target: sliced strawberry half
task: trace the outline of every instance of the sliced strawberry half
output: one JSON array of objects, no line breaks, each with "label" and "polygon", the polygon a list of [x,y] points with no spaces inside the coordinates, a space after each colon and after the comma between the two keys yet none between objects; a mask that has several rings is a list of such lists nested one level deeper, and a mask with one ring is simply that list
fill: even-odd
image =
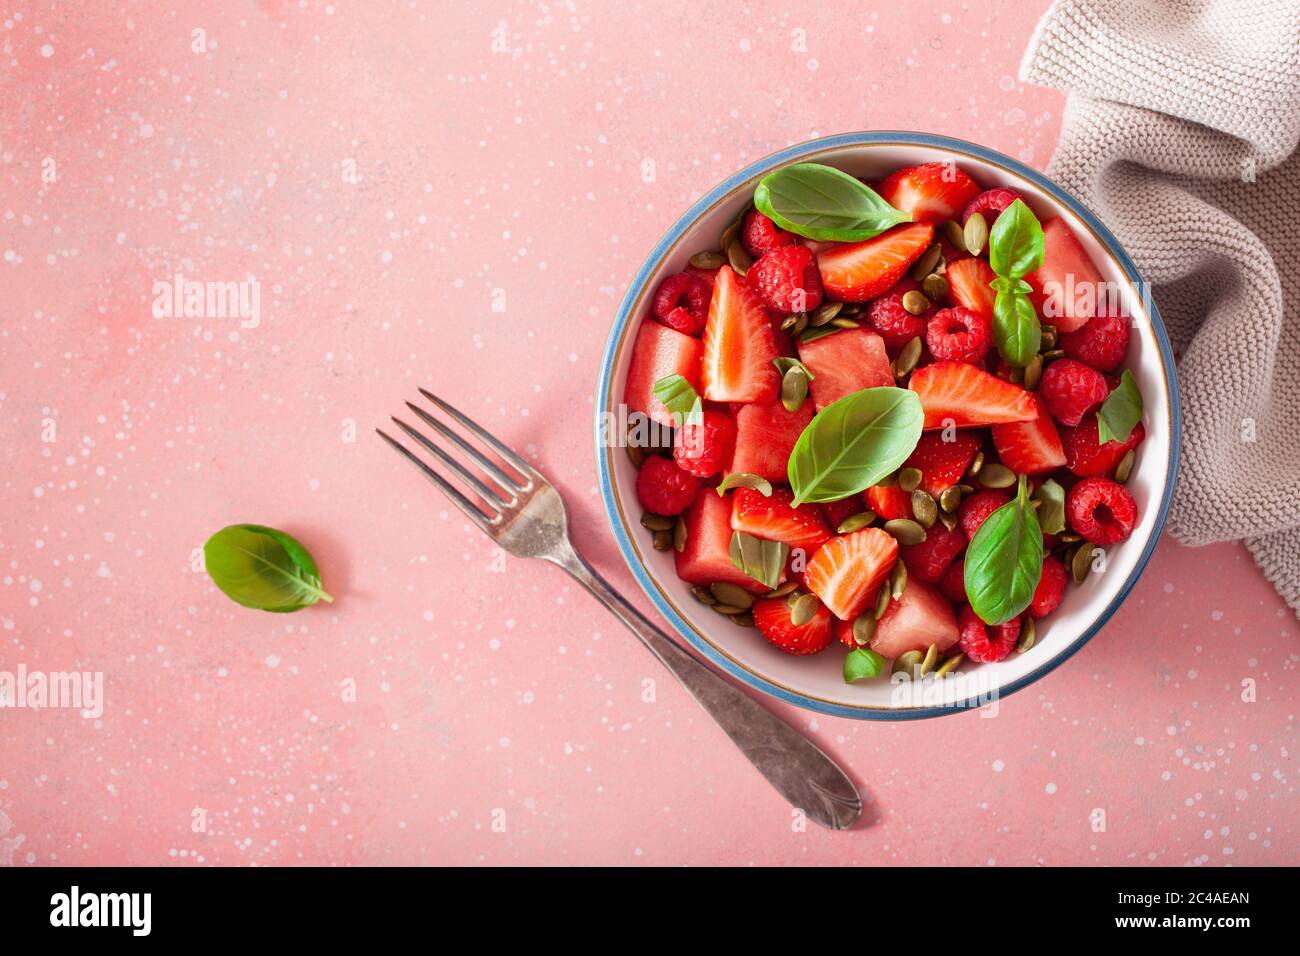
[{"label": "sliced strawberry half", "polygon": [[832,621],[831,614],[824,605],[819,605],[815,614],[809,621],[801,625],[795,625],[791,620],[791,602],[785,597],[758,600],[752,607],[752,615],[757,628],[769,642],[785,653],[800,656],[816,653],[828,647],[832,638]]},{"label": "sliced strawberry half", "polygon": [[869,388],[895,385],[895,379],[883,337],[865,328],[855,328],[842,331],[799,345],[800,359],[813,375],[809,388],[818,410],[854,392]]},{"label": "sliced strawberry half", "polygon": [[1062,426],[1060,436],[1064,452],[1064,463],[1069,470],[1080,477],[1091,477],[1109,475],[1128,451],[1141,443],[1145,437],[1145,431],[1141,422],[1137,423],[1127,441],[1112,440],[1100,445],[1096,413],[1088,413],[1076,427]]},{"label": "sliced strawberry half", "polygon": [[760,298],[725,264],[718,270],[705,330],[701,382],[706,400],[726,402],[771,402],[779,396],[780,375],[772,363],[778,354],[769,318]]},{"label": "sliced strawberry half", "polygon": [[996,294],[989,284],[996,276],[986,261],[976,257],[969,257],[950,262],[944,275],[948,283],[950,296],[957,305],[967,308],[991,322],[993,318]]},{"label": "sliced strawberry half", "polygon": [[809,552],[819,547],[831,534],[817,508],[807,504],[792,508],[793,493],[787,489],[775,488],[769,497],[754,489],[740,488],[733,495],[731,523],[732,531],[741,531],[764,539],[787,543],[792,548],[802,548]]},{"label": "sliced strawberry half", "polygon": [[1097,303],[1103,292],[1101,276],[1085,250],[1062,219],[1052,218],[1043,223],[1044,259],[1039,269],[1025,276],[1032,289],[1030,297],[1045,323],[1054,325],[1060,333],[1073,332],[1085,325],[1096,313]]},{"label": "sliced strawberry half", "polygon": [[895,484],[893,485],[878,485],[869,487],[864,494],[868,507],[883,521],[912,516],[911,501],[910,495]]},{"label": "sliced strawberry half", "polygon": [[1019,386],[999,378],[972,365],[960,362],[937,362],[912,372],[908,386],[920,397],[924,414],[924,429],[931,430],[950,426],[965,427],[1031,420],[1037,416],[1038,409],[1031,394]]},{"label": "sliced strawberry half", "polygon": [[853,302],[867,301],[888,291],[931,244],[934,227],[928,223],[914,223],[896,226],[876,237],[857,243],[846,243],[821,253],[817,258],[824,289],[832,298]]},{"label": "sliced strawberry half", "polygon": [[901,169],[894,172],[881,183],[878,193],[895,208],[913,213],[913,222],[939,223],[954,218],[981,191],[979,185],[968,175],[951,163],[931,163]]},{"label": "sliced strawberry half", "polygon": [[1035,394],[1033,398],[1038,408],[1038,416],[1032,421],[994,425],[991,430],[992,439],[1002,463],[1018,474],[1041,474],[1052,471],[1066,464],[1066,458],[1060,436],[1042,398]]},{"label": "sliced strawberry half", "polygon": [[976,431],[958,431],[949,436],[942,432],[923,433],[916,447],[902,467],[918,468],[922,474],[921,488],[933,497],[937,497],[951,486],[958,483],[970,465],[983,443],[983,433]]},{"label": "sliced strawberry half", "polygon": [[851,620],[864,610],[875,597],[878,587],[890,573],[898,554],[898,544],[894,538],[879,528],[867,528],[846,535],[830,538],[814,555],[804,574],[805,585],[841,620]]}]

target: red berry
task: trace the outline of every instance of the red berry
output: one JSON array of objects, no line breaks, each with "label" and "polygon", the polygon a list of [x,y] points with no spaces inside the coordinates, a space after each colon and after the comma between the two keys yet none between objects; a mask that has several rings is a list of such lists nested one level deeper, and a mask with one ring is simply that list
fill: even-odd
[{"label": "red berry", "polygon": [[957,484],[968,469],[984,441],[984,431],[976,429],[964,429],[951,434],[942,430],[923,433],[911,455],[906,460],[903,467],[917,468],[922,474],[920,487],[931,496],[937,498],[952,485]]},{"label": "red berry", "polygon": [[1106,545],[1122,542],[1130,536],[1137,520],[1137,507],[1134,498],[1126,488],[1108,478],[1092,477],[1080,481],[1070,489],[1066,502],[1066,511],[1070,526],[1074,531],[1093,544]]},{"label": "red berry", "polygon": [[981,193],[973,198],[966,206],[962,214],[963,225],[975,212],[981,213],[985,218],[990,229],[997,217],[1005,208],[1021,197],[1016,191],[1008,188],[995,188]]},{"label": "red berry", "polygon": [[942,591],[955,605],[960,606],[968,602],[964,584],[964,559],[959,559],[952,562],[944,572],[940,585]]},{"label": "red berry", "polygon": [[993,512],[1011,500],[1011,495],[1001,489],[984,489],[963,499],[959,508],[959,520],[963,531],[968,539],[972,539],[980,526]]},{"label": "red berry", "polygon": [[802,245],[788,245],[775,248],[762,255],[751,267],[746,277],[768,308],[792,314],[814,310],[822,301],[823,291],[820,274],[814,254]]},{"label": "red berry", "polygon": [[681,469],[671,460],[657,455],[646,459],[637,476],[636,489],[638,500],[647,511],[666,516],[679,514],[692,504],[701,485],[699,478]]},{"label": "red berry", "polygon": [[734,421],[722,412],[704,411],[699,422],[693,423],[688,419],[686,424],[678,430],[673,450],[674,458],[681,469],[693,475],[703,478],[712,476],[730,463],[734,450],[737,431]]},{"label": "red berry", "polygon": [[1066,460],[1066,467],[1081,478],[1110,474],[1129,449],[1134,448],[1144,440],[1145,434],[1143,425],[1139,422],[1134,428],[1126,442],[1112,440],[1100,445],[1096,414],[1089,414],[1075,427],[1063,427],[1059,432]]},{"label": "red berry", "polygon": [[752,613],[755,625],[767,640],[783,652],[793,655],[806,655],[816,653],[826,648],[832,640],[832,621],[830,611],[820,603],[813,618],[801,625],[794,625],[790,616],[790,601],[785,597],[759,600],[753,604]]},{"label": "red berry", "polygon": [[1069,575],[1065,565],[1058,559],[1049,555],[1044,560],[1040,580],[1027,611],[1030,616],[1037,619],[1044,617],[1056,609],[1061,603]]},{"label": "red berry", "polygon": [[698,275],[688,272],[682,272],[667,277],[661,282],[654,295],[653,306],[654,315],[662,324],[688,335],[697,336],[703,331],[709,311],[711,292],[708,284]]},{"label": "red berry", "polygon": [[1061,359],[1051,363],[1043,371],[1038,392],[1046,402],[1052,416],[1067,426],[1077,426],[1084,416],[1108,397],[1109,391],[1106,381],[1100,372],[1078,361],[1071,359]]},{"label": "red berry", "polygon": [[1069,358],[1077,360],[1099,371],[1108,372],[1115,370],[1122,364],[1126,355],[1129,337],[1129,321],[1122,315],[1115,316],[1099,314],[1092,318],[1081,328],[1076,331],[1062,334],[1060,338],[1060,346]]},{"label": "red berry", "polygon": [[974,364],[982,361],[990,346],[992,337],[991,324],[987,318],[966,308],[958,306],[938,311],[929,321],[926,333],[926,343],[932,355],[939,360],[961,361]]},{"label": "red berry", "polygon": [[745,218],[742,231],[742,242],[746,249],[756,258],[775,248],[791,244],[796,240],[793,235],[777,227],[770,218],[755,209],[750,211]]},{"label": "red berry", "polygon": [[981,620],[970,606],[966,606],[960,611],[959,622],[960,630],[959,647],[970,661],[981,663],[991,663],[1005,659],[1014,649],[1020,630],[1020,617],[1015,618],[1005,623],[991,627]]},{"label": "red berry", "polygon": [[948,567],[966,546],[967,540],[963,531],[958,527],[950,531],[939,522],[926,530],[925,538],[921,543],[900,547],[900,553],[910,576],[930,584],[939,582]]},{"label": "red berry", "polygon": [[891,352],[896,352],[914,337],[925,334],[928,311],[919,315],[913,315],[905,310],[901,301],[906,292],[919,288],[918,284],[910,280],[901,280],[887,294],[873,301],[868,308],[868,319],[872,326],[883,339]]},{"label": "red berry", "polygon": [[856,495],[836,501],[822,503],[820,506],[825,516],[829,528],[834,529],[846,519],[864,511],[864,500]]}]

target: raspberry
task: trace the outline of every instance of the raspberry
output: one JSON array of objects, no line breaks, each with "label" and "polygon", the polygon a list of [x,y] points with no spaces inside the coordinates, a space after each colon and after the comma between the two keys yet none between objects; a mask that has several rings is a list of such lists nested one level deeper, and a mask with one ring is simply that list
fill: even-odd
[{"label": "raspberry", "polygon": [[1129,337],[1129,325],[1126,317],[1098,314],[1077,331],[1061,334],[1060,345],[1068,357],[1103,372],[1113,371],[1123,363],[1127,349]]},{"label": "raspberry", "polygon": [[780,246],[763,254],[752,266],[746,278],[769,308],[788,313],[806,312],[815,309],[822,302],[823,292],[819,270],[813,252],[802,245]]},{"label": "raspberry", "polygon": [[920,315],[912,315],[903,308],[902,299],[906,292],[919,288],[918,284],[910,280],[903,280],[896,284],[887,294],[876,299],[869,305],[868,316],[870,324],[883,339],[889,352],[896,352],[914,337],[924,335],[926,330],[926,320],[930,310]]},{"label": "raspberry", "polygon": [[925,538],[921,543],[900,547],[900,553],[910,576],[930,584],[938,583],[948,567],[966,546],[966,536],[959,527],[949,531],[943,524],[936,523],[926,531]]},{"label": "raspberry", "polygon": [[1018,639],[1021,625],[1018,617],[1000,625],[988,626],[977,615],[971,607],[967,606],[961,610],[959,618],[959,645],[962,651],[971,661],[979,663],[991,663],[1005,659],[1013,650]]},{"label": "raspberry", "polygon": [[638,500],[647,511],[658,515],[669,516],[679,514],[692,504],[701,485],[699,478],[682,470],[671,460],[657,455],[646,459],[637,476],[636,489]]},{"label": "raspberry", "polygon": [[1051,363],[1043,370],[1038,392],[1046,402],[1051,415],[1065,425],[1076,426],[1088,412],[1107,398],[1109,391],[1106,381],[1100,372],[1074,359],[1061,359]]},{"label": "raspberry", "polygon": [[1115,544],[1126,540],[1131,534],[1137,520],[1137,506],[1131,492],[1109,478],[1093,477],[1082,480],[1071,488],[1066,501],[1066,511],[1070,527],[1087,541],[1099,545]]},{"label": "raspberry", "polygon": [[997,217],[1003,210],[1017,199],[1022,198],[1016,191],[1006,188],[996,188],[980,193],[966,205],[962,215],[963,224],[976,212],[983,214],[989,226],[993,225]]},{"label": "raspberry", "polygon": [[742,242],[751,255],[757,258],[777,247],[793,244],[795,240],[793,235],[777,227],[772,220],[755,209],[750,211],[745,218],[742,230]]},{"label": "raspberry", "polygon": [[1011,500],[1011,496],[1006,492],[998,489],[987,489],[977,492],[962,500],[959,509],[959,518],[962,529],[968,539],[972,539],[980,526],[993,512]]},{"label": "raspberry", "polygon": [[981,362],[988,350],[991,342],[991,324],[988,319],[964,307],[957,306],[939,311],[930,318],[926,333],[926,343],[932,355],[939,360],[961,361],[975,364]]},{"label": "raspberry", "polygon": [[705,478],[714,475],[729,463],[735,446],[737,428],[732,419],[722,413],[714,411],[704,411],[700,423],[689,422],[678,430],[673,451],[674,458],[679,468],[698,477]]},{"label": "raspberry", "polygon": [[698,275],[687,272],[681,272],[667,277],[661,282],[654,295],[653,308],[655,316],[662,324],[688,335],[697,336],[703,331],[706,322],[710,304],[710,288]]},{"label": "raspberry", "polygon": [[1089,414],[1075,427],[1064,427],[1059,430],[1068,470],[1081,477],[1091,477],[1110,473],[1130,448],[1134,448],[1144,440],[1145,430],[1141,422],[1137,423],[1126,442],[1112,440],[1100,445],[1096,414]]},{"label": "raspberry", "polygon": [[940,583],[941,590],[953,603],[960,606],[969,602],[965,591],[964,580],[964,559],[959,559],[951,563],[945,571]]},{"label": "raspberry", "polygon": [[1044,559],[1039,583],[1035,591],[1027,612],[1033,618],[1041,618],[1049,614],[1057,608],[1061,602],[1069,575],[1065,566],[1059,559],[1049,556]]}]

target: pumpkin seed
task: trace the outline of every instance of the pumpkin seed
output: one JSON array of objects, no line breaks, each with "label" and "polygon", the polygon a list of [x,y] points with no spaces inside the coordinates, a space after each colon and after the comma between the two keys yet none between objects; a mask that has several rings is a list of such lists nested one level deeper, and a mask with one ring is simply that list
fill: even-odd
[{"label": "pumpkin seed", "polygon": [[908,579],[908,575],[905,563],[897,559],[891,572],[890,581],[890,593],[892,598],[896,600],[900,598],[905,591]]},{"label": "pumpkin seed", "polygon": [[823,304],[809,314],[809,323],[815,327],[824,325],[836,318],[842,310],[843,303],[832,301]]},{"label": "pumpkin seed", "polygon": [[915,336],[905,344],[894,363],[894,373],[896,377],[901,379],[910,373],[915,367],[921,355],[922,345],[920,336]]},{"label": "pumpkin seed", "polygon": [[944,490],[941,494],[939,500],[940,507],[944,513],[951,514],[955,514],[957,511],[962,499],[962,492],[959,486],[954,485]]},{"label": "pumpkin seed", "polygon": [[839,315],[847,317],[855,316],[861,313],[865,307],[863,303],[841,303]]},{"label": "pumpkin seed", "polygon": [[1053,325],[1042,325],[1040,336],[1040,350],[1049,350],[1054,348],[1057,344],[1058,334],[1056,327]]},{"label": "pumpkin seed", "polygon": [[652,537],[652,545],[655,551],[666,551],[672,548],[673,544],[672,531],[666,530],[655,530]]},{"label": "pumpkin seed", "polygon": [[1005,376],[1006,380],[1016,384],[1022,384],[1024,376],[1024,372],[1023,368],[1012,366],[1006,371]]},{"label": "pumpkin seed", "polygon": [[642,526],[652,531],[662,531],[671,530],[674,525],[674,519],[669,517],[663,516],[648,512],[641,514],[640,522]]},{"label": "pumpkin seed", "polygon": [[915,264],[912,270],[912,278],[919,281],[934,271],[940,260],[942,252],[940,245],[936,242],[931,245]]},{"label": "pumpkin seed", "polygon": [[689,262],[694,267],[703,270],[711,270],[719,268],[724,262],[724,258],[719,252],[709,250],[699,252],[689,258]]},{"label": "pumpkin seed", "polygon": [[923,478],[923,474],[919,469],[912,467],[907,467],[900,470],[898,474],[898,486],[904,491],[910,493],[916,490],[919,486]]},{"label": "pumpkin seed", "polygon": [[1073,532],[1063,532],[1057,536],[1057,540],[1058,544],[1072,544],[1081,541],[1081,536]]},{"label": "pumpkin seed", "polygon": [[1129,449],[1120,461],[1115,470],[1114,477],[1115,481],[1122,484],[1126,482],[1131,474],[1135,459],[1135,449]]},{"label": "pumpkin seed", "polygon": [[791,329],[797,324],[801,317],[799,313],[791,313],[783,320],[780,326],[781,330],[787,330]]},{"label": "pumpkin seed", "polygon": [[920,675],[923,677],[933,670],[938,658],[938,652],[937,645],[932,642],[927,649],[920,663],[919,668]]},{"label": "pumpkin seed", "polygon": [[879,591],[876,605],[873,614],[875,620],[879,621],[887,611],[892,597],[892,590],[888,587],[882,586]]},{"label": "pumpkin seed", "polygon": [[754,620],[751,612],[743,612],[745,613],[735,614],[730,616],[731,621],[741,627],[754,627]]},{"label": "pumpkin seed", "polygon": [[907,312],[913,315],[919,315],[927,310],[931,304],[923,292],[913,289],[904,294],[902,301],[902,305]]},{"label": "pumpkin seed", "polygon": [[837,317],[829,323],[833,327],[841,329],[859,328],[861,324],[853,319],[841,317]]},{"label": "pumpkin seed", "polygon": [[691,588],[691,592],[695,599],[706,606],[710,606],[716,603],[716,599],[708,589],[698,585]]},{"label": "pumpkin seed", "polygon": [[733,239],[727,248],[727,258],[732,269],[739,277],[744,277],[754,262],[753,258],[738,239]]},{"label": "pumpkin seed", "polygon": [[902,652],[894,661],[891,668],[891,674],[906,674],[911,680],[917,676],[917,670],[924,658],[923,654],[916,650]]},{"label": "pumpkin seed", "polygon": [[710,591],[720,604],[736,607],[742,610],[746,610],[753,606],[753,597],[746,591],[735,584],[728,582],[717,582],[708,586]]},{"label": "pumpkin seed", "polygon": [[983,466],[984,460],[984,455],[982,451],[977,451],[973,458],[971,463],[967,471],[967,475],[971,478],[976,478]]},{"label": "pumpkin seed", "polygon": [[966,220],[963,231],[963,243],[967,251],[973,256],[978,256],[983,250],[988,238],[989,232],[987,222],[982,213],[976,212]]},{"label": "pumpkin seed", "polygon": [[803,593],[790,605],[790,619],[793,626],[801,626],[812,620],[819,608],[820,602],[816,595],[809,593]]},{"label": "pumpkin seed", "polygon": [[846,518],[836,528],[837,534],[848,534],[865,528],[873,524],[877,517],[872,511],[863,511]]},{"label": "pumpkin seed", "polygon": [[948,243],[958,249],[961,249],[964,245],[964,230],[961,223],[954,220],[948,220],[943,227]]},{"label": "pumpkin seed", "polygon": [[949,531],[954,530],[958,524],[959,518],[956,513],[941,512],[938,517],[941,524]]},{"label": "pumpkin seed", "polygon": [[731,244],[735,240],[738,235],[744,220],[749,211],[748,207],[740,212],[740,215],[722,233],[719,240],[719,248],[723,253],[727,253]]},{"label": "pumpkin seed", "polygon": [[644,449],[638,445],[627,444],[625,447],[627,455],[635,469],[640,469],[645,460],[646,454]]},{"label": "pumpkin seed", "polygon": [[1092,568],[1094,546],[1089,542],[1083,542],[1075,550],[1070,562],[1071,574],[1072,579],[1076,585],[1082,585],[1086,580]]},{"label": "pumpkin seed", "polygon": [[934,499],[927,493],[919,488],[912,492],[911,501],[913,514],[917,522],[924,528],[931,528],[937,519],[938,509]]},{"label": "pumpkin seed", "polygon": [[1045,351],[1041,353],[1043,357],[1044,361],[1052,361],[1064,357],[1065,353],[1062,349],[1053,348],[1053,349]]},{"label": "pumpkin seed", "polygon": [[964,654],[959,652],[947,658],[935,673],[940,677],[945,677],[956,669],[961,664],[964,659]]},{"label": "pumpkin seed", "polygon": [[883,529],[897,540],[900,545],[913,545],[922,543],[926,537],[926,532],[924,527],[916,521],[904,518],[889,520],[884,524]]},{"label": "pumpkin seed", "polygon": [[877,624],[876,619],[868,614],[864,613],[859,615],[854,619],[852,627],[852,635],[855,643],[861,646],[866,646],[875,635]]},{"label": "pumpkin seed", "polygon": [[1036,638],[1036,626],[1033,617],[1026,617],[1022,623],[1020,636],[1015,646],[1016,653],[1024,653],[1034,646]]},{"label": "pumpkin seed", "polygon": [[953,487],[955,487],[961,491],[963,497],[973,494],[976,489],[971,485],[964,483],[960,483]]},{"label": "pumpkin seed", "polygon": [[793,331],[796,336],[800,335],[808,328],[809,318],[806,313],[802,313],[798,317],[794,326]]},{"label": "pumpkin seed", "polygon": [[768,593],[763,597],[772,599],[784,597],[794,591],[798,586],[798,580],[792,580],[786,582]]},{"label": "pumpkin seed", "polygon": [[1035,355],[1024,368],[1023,377],[1023,384],[1026,389],[1030,391],[1036,390],[1039,384],[1043,367],[1043,357],[1040,355]]},{"label": "pumpkin seed", "polygon": [[687,541],[688,532],[686,524],[683,518],[679,516],[673,528],[673,546],[675,551],[679,553],[683,552]]},{"label": "pumpkin seed", "polygon": [[985,488],[1006,488],[1016,483],[1016,475],[1011,469],[1000,463],[994,462],[982,466],[978,476],[979,483]]},{"label": "pumpkin seed", "polygon": [[947,297],[949,289],[948,281],[943,276],[936,273],[930,273],[922,282],[922,291],[929,300],[934,301]]},{"label": "pumpkin seed", "polygon": [[737,614],[745,613],[745,608],[719,603],[710,606],[712,610],[724,616],[730,617]]},{"label": "pumpkin seed", "polygon": [[781,388],[781,401],[786,410],[793,413],[801,407],[808,395],[808,378],[802,367],[793,364],[786,372],[782,379]]}]

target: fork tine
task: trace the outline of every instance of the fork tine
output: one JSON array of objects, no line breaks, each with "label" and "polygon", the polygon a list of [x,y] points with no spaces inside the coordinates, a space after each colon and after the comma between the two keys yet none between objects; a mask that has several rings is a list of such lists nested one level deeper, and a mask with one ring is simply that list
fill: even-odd
[{"label": "fork tine", "polygon": [[462,481],[473,489],[490,511],[501,511],[515,503],[514,496],[509,504],[490,489],[459,462],[446,453],[443,449],[427,437],[396,417],[390,416],[391,420],[411,438],[428,451],[433,454]]},{"label": "fork tine", "polygon": [[539,472],[530,465],[520,456],[458,410],[422,387],[418,389],[421,394],[436,405],[461,425],[490,447],[520,473],[532,482],[545,483],[544,479]]},{"label": "fork tine", "polygon": [[492,534],[492,527],[496,520],[487,516],[441,476],[399,442],[377,427],[376,432],[395,450],[414,466],[432,483],[437,487],[468,517],[484,532]]},{"label": "fork tine", "polygon": [[522,490],[520,486],[509,478],[500,468],[443,423],[418,406],[410,402],[406,402],[407,407],[423,421],[436,430],[468,456],[474,459],[482,469],[514,499],[518,491]]}]

